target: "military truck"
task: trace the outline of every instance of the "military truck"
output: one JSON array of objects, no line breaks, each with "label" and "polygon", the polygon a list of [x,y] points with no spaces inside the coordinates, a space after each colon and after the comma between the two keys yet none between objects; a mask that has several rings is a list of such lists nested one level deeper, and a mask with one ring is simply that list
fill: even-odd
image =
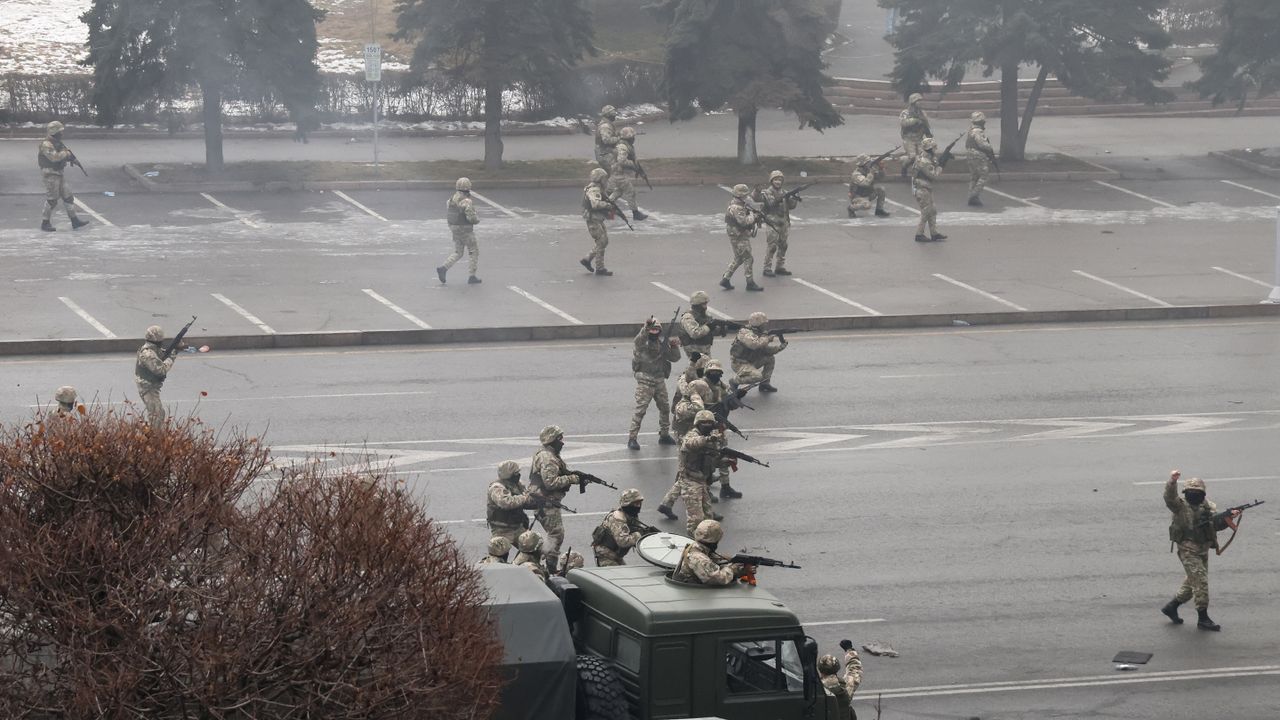
[{"label": "military truck", "polygon": [[[806,634],[795,614],[764,588],[736,583],[723,588],[676,583],[669,578],[674,555],[689,539],[663,533],[644,539],[648,548],[667,546],[667,552],[646,552],[646,559],[660,558],[662,563],[576,569],[545,584],[526,569],[489,565],[484,572],[506,647],[505,671],[510,679],[498,717],[556,720],[652,720],[698,717],[773,720],[838,718],[836,699],[823,692],[816,667],[817,643]],[[525,626],[534,624],[543,629],[532,633]]]}]

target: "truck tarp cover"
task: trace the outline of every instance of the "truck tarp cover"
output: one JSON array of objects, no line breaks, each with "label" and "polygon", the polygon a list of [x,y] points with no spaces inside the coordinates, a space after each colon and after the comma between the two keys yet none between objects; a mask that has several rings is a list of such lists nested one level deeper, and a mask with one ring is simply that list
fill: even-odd
[{"label": "truck tarp cover", "polygon": [[491,596],[487,605],[496,617],[500,636],[505,646],[502,673],[505,682],[501,707],[494,716],[494,720],[562,720],[575,716],[576,656],[562,604],[545,584],[527,568],[491,564],[483,567],[482,576]]}]

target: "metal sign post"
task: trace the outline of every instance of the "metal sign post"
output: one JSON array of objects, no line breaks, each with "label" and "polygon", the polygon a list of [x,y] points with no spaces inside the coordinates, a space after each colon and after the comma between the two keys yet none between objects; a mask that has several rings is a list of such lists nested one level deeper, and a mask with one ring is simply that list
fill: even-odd
[{"label": "metal sign post", "polygon": [[378,149],[378,104],[382,49],[378,43],[370,43],[365,45],[364,51],[365,69],[366,80],[373,85],[372,101],[373,143],[375,173],[380,172]]},{"label": "metal sign post", "polygon": [[1266,303],[1275,304],[1280,303],[1280,206],[1276,207],[1277,213],[1276,241],[1275,256],[1275,274],[1273,280],[1274,284],[1268,298],[1262,302]]}]

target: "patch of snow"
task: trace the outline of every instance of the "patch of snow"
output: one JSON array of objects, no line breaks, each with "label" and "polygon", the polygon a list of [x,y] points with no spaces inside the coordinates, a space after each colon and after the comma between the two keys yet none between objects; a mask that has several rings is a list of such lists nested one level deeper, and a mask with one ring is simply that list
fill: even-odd
[{"label": "patch of snow", "polygon": [[88,31],[87,26],[78,19],[91,5],[90,0],[2,0],[0,4],[0,73],[51,74],[55,73],[88,74],[88,70],[76,63],[85,56]]}]

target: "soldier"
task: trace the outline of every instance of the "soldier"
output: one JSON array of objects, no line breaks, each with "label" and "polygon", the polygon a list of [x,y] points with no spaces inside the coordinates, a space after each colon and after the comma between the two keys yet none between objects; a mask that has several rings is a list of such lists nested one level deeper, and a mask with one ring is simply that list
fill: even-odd
[{"label": "soldier", "polygon": [[518,551],[511,564],[520,565],[527,563],[533,563],[541,567],[543,563],[544,554],[544,544],[542,536],[535,531],[529,530],[520,534],[515,545]]},{"label": "soldier", "polygon": [[455,183],[455,192],[447,202],[447,220],[454,242],[454,250],[436,271],[441,284],[446,283],[446,273],[462,256],[466,252],[469,257],[469,273],[468,284],[478,284],[482,282],[477,276],[479,251],[473,228],[479,221],[471,196],[472,183],[469,178],[461,177]]},{"label": "soldier", "polygon": [[[937,145],[936,141],[930,137],[921,142],[921,152],[911,164],[912,190],[921,212],[914,241],[923,242],[946,240],[946,236],[938,233],[936,223],[937,214],[932,195],[932,183],[940,177],[942,170],[935,156]],[[927,237],[925,234],[927,228],[930,233]]]},{"label": "soldier", "polygon": [[135,378],[138,391],[144,406],[147,420],[152,428],[159,429],[166,419],[166,411],[160,399],[160,391],[174,363],[176,354],[162,360],[163,350],[160,344],[164,339],[164,332],[160,326],[154,325],[147,328],[145,335],[145,341],[137,353],[135,368]]},{"label": "soldier", "polygon": [[[673,412],[673,424],[677,437],[683,438],[694,429],[695,420],[699,412],[706,409],[706,405],[712,396],[712,391],[705,379],[697,378],[688,384],[687,390]],[[659,513],[672,520],[678,519],[671,507],[682,491],[682,484],[678,473],[677,477],[662,499],[657,509]],[[707,497],[712,503],[719,502],[713,494]]]},{"label": "soldier", "polygon": [[609,165],[609,157],[617,145],[618,137],[614,124],[618,114],[616,108],[611,105],[605,105],[601,110],[594,137],[595,142],[594,149],[596,162],[601,167],[606,169]]},{"label": "soldier", "polygon": [[56,120],[49,123],[47,127],[47,135],[40,144],[37,157],[46,194],[46,204],[43,211],[41,229],[45,231],[56,231],[51,222],[52,214],[59,201],[63,202],[64,209],[74,229],[78,229],[88,224],[87,220],[80,219],[74,205],[74,197],[64,177],[64,168],[69,163],[74,163],[76,159],[73,153],[63,145],[62,136],[64,125]]},{"label": "soldier", "polygon": [[970,175],[968,206],[983,207],[980,195],[988,180],[990,169],[990,161],[994,156],[994,151],[985,131],[986,115],[981,112],[972,112],[971,117],[971,127],[966,136],[965,144]]},{"label": "soldier", "polygon": [[574,550],[570,549],[559,556],[558,567],[558,574],[563,577],[567,575],[570,570],[583,568],[586,564],[582,554]]},{"label": "soldier", "polygon": [[874,213],[876,217],[889,217],[890,213],[884,210],[884,206],[886,194],[883,188],[877,186],[876,182],[884,179],[884,170],[881,164],[872,162],[872,158],[866,154],[861,154],[855,159],[856,167],[852,174],[849,189],[849,204],[847,209],[849,218],[855,218],[857,211],[869,211],[872,207],[872,200],[874,200]]},{"label": "soldier", "polygon": [[900,114],[900,130],[904,157],[902,173],[904,177],[908,175],[908,167],[920,153],[922,143],[924,139],[933,137],[929,121],[920,104],[923,98],[920,93],[912,93],[908,99],[908,105]]},{"label": "soldier", "polygon": [[785,267],[785,257],[788,245],[789,230],[791,221],[790,211],[796,208],[801,199],[798,195],[787,198],[783,189],[784,175],[780,170],[774,170],[769,177],[769,186],[765,188],[757,188],[752,196],[755,201],[762,203],[762,211],[771,224],[767,233],[767,250],[762,266],[762,274],[766,277],[774,277],[773,258],[777,254],[776,275],[792,275]]},{"label": "soldier", "polygon": [[695,542],[685,546],[680,559],[670,578],[677,582],[715,586],[727,586],[736,579],[746,575],[746,567],[740,563],[730,563],[722,565],[717,562],[715,554],[724,533],[721,524],[714,520],[705,520],[700,522],[691,534]]},{"label": "soldier", "polygon": [[704,291],[698,290],[689,297],[690,309],[681,315],[677,331],[686,356],[692,358],[693,353],[708,355],[714,339],[714,321],[708,314],[709,297]]},{"label": "soldier", "polygon": [[[610,218],[615,206],[616,195],[606,193],[604,187],[608,174],[603,168],[594,168],[590,174],[590,183],[583,189],[583,215],[589,233],[596,245],[588,256],[579,261],[588,271],[600,276],[612,276],[612,272],[606,269],[604,264],[605,250],[608,244],[608,236],[605,221]],[[592,264],[593,258],[595,262],[594,271]]]},{"label": "soldier", "polygon": [[759,383],[760,392],[777,392],[777,388],[770,383],[775,365],[775,355],[785,349],[789,344],[784,338],[768,334],[766,327],[768,319],[764,312],[754,312],[749,316],[747,326],[739,330],[730,351],[732,366],[736,375],[735,381],[736,385]]},{"label": "soldier", "polygon": [[[736,392],[723,382],[723,367],[719,360],[711,359],[705,364],[703,374],[710,391],[710,396],[704,403],[709,409],[723,402],[731,391]],[[720,483],[719,497],[723,499],[737,499],[742,497],[742,493],[732,488],[730,484],[730,461],[722,460],[718,466],[716,475],[708,484]],[[713,503],[718,502],[715,494],[711,494],[710,498]]]},{"label": "soldier", "polygon": [[534,504],[528,491],[520,482],[520,468],[516,462],[508,460],[501,463],[498,467],[497,480],[490,484],[487,491],[486,518],[491,534],[496,537],[502,537],[514,544],[520,534],[532,527],[524,510]]},{"label": "soldier", "polygon": [[854,694],[862,682],[863,670],[859,656],[849,640],[841,640],[840,647],[845,650],[845,673],[842,678],[837,674],[841,665],[835,656],[827,654],[818,659],[817,666],[825,692],[837,698],[838,720],[856,720],[857,716],[850,703]]},{"label": "soldier", "polygon": [[[550,425],[543,428],[539,436],[542,447],[535,455],[531,464],[530,482],[534,494],[543,498],[559,502],[563,500],[568,489],[579,482],[578,475],[567,472],[567,467],[560,456],[564,443],[564,433],[558,426]],[[534,518],[546,530],[548,537],[549,570],[554,573],[558,553],[565,537],[562,514],[559,508],[544,504],[539,506]]]},{"label": "soldier", "polygon": [[1165,503],[1173,515],[1169,531],[1171,542],[1176,545],[1178,557],[1182,564],[1186,575],[1174,598],[1160,610],[1176,624],[1183,624],[1177,610],[1180,605],[1194,598],[1198,616],[1197,627],[1207,630],[1220,631],[1220,625],[1212,621],[1207,612],[1209,600],[1208,573],[1208,550],[1218,548],[1217,531],[1234,525],[1234,520],[1241,513],[1236,509],[1229,518],[1215,518],[1217,511],[1216,505],[1206,499],[1206,487],[1204,481],[1198,478],[1189,479],[1183,486],[1183,498],[1177,497],[1177,483],[1181,471],[1174,470],[1165,484],[1163,495]]},{"label": "soldier", "polygon": [[745,267],[746,287],[747,291],[763,291],[762,287],[757,285],[754,280],[751,241],[764,217],[747,206],[746,201],[750,193],[750,188],[744,184],[737,184],[732,189],[733,199],[726,210],[725,217],[726,231],[730,241],[733,254],[733,259],[726,270],[719,284],[726,290],[735,289],[730,280],[740,265]]},{"label": "soldier", "polygon": [[670,405],[665,380],[670,377],[672,363],[680,358],[679,342],[678,338],[670,338],[664,348],[662,344],[663,327],[655,318],[650,316],[635,338],[632,362],[633,373],[637,384],[634,397],[635,403],[629,431],[628,448],[639,451],[638,436],[642,421],[651,402],[656,403],[659,414],[659,445],[677,445],[676,441],[670,436]]},{"label": "soldier", "polygon": [[592,549],[595,555],[597,565],[602,567],[624,565],[626,554],[644,537],[638,517],[644,500],[639,490],[633,488],[622,492],[619,508],[606,515],[602,522],[592,533]]},{"label": "soldier", "polygon": [[54,397],[58,404],[56,411],[56,415],[71,415],[75,410],[77,395],[76,389],[72,386],[66,385],[58,388]]},{"label": "soldier", "polygon": [[508,538],[501,536],[493,536],[488,544],[488,554],[479,560],[477,564],[508,564],[508,553],[512,547],[512,543]]},{"label": "soldier", "polygon": [[695,415],[695,427],[681,439],[677,477],[681,498],[685,504],[687,532],[691,535],[701,522],[709,516],[721,519],[711,511],[708,486],[713,474],[720,464],[719,449],[726,446],[723,431],[717,428],[714,413],[703,409]]},{"label": "soldier", "polygon": [[638,221],[647,219],[648,215],[641,211],[637,203],[635,186],[631,178],[626,175],[627,170],[635,171],[637,167],[634,144],[636,134],[634,128],[626,127],[620,131],[619,141],[608,158],[609,162],[608,168],[609,178],[607,189],[612,196],[622,198],[631,209],[632,218]]}]

